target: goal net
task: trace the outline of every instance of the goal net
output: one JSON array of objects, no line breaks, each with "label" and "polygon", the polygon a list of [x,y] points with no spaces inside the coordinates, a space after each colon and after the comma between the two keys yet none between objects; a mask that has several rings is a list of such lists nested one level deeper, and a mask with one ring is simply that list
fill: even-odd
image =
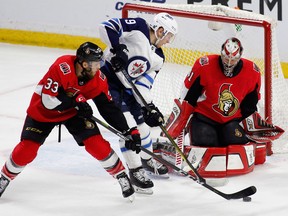
[{"label": "goal net", "polygon": [[[158,75],[152,88],[153,100],[163,114],[167,118],[171,113],[175,98],[179,98],[182,85],[185,78],[197,58],[207,54],[220,54],[221,46],[226,39],[233,36],[239,38],[242,43],[244,50],[242,57],[249,59],[255,62],[261,70],[262,79],[261,94],[261,99],[258,104],[258,110],[263,118],[267,119],[267,121],[281,127],[286,131],[288,130],[288,90],[286,82],[281,69],[276,38],[276,21],[269,17],[251,12],[244,11],[219,5],[198,5],[170,4],[141,3],[137,4],[126,4],[122,11],[122,17],[142,17],[149,23],[158,12],[167,12],[174,16],[179,26],[178,33],[173,43],[163,47],[166,59],[165,63]],[[273,142],[272,149],[274,153],[284,153],[288,152],[288,137],[286,132],[279,139]]]}]

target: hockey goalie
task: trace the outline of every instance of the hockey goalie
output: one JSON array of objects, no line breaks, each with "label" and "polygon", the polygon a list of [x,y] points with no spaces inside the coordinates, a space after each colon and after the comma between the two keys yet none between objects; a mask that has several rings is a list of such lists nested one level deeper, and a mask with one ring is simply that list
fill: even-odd
[{"label": "hockey goalie", "polygon": [[[266,159],[266,144],[280,137],[284,131],[280,127],[270,124],[263,120],[257,111],[257,104],[260,97],[259,91],[261,83],[260,72],[257,66],[251,61],[241,57],[243,50],[241,43],[237,38],[228,38],[221,47],[221,55],[215,55],[203,56],[196,61],[190,73],[185,79],[180,98],[175,100],[175,105],[171,114],[165,126],[169,134],[175,139],[177,138],[177,145],[182,148],[185,155],[202,177],[222,177],[245,174],[253,171],[255,165],[264,163]],[[167,143],[159,143],[154,146],[155,152],[161,153],[164,158],[179,164],[177,153],[171,144]],[[185,146],[183,140],[179,142],[179,137],[184,138],[186,133],[190,140],[189,146]],[[181,160],[181,165],[184,170],[188,166]]]}]

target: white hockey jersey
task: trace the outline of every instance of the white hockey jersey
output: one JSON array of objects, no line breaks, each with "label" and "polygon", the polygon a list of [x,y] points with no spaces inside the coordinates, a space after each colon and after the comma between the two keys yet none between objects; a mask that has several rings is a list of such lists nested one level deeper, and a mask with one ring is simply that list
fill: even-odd
[{"label": "white hockey jersey", "polygon": [[[149,26],[144,19],[140,18],[134,18],[120,19],[114,18],[102,23],[99,30],[101,39],[108,45],[107,49],[105,51],[105,57],[106,61],[110,62],[110,60],[113,55],[110,50],[111,48],[116,46],[119,44],[125,44],[129,50],[128,57],[128,62],[126,69],[136,86],[148,104],[153,101],[150,92],[155,78],[157,73],[161,68],[164,62],[164,56],[163,52],[161,48],[157,48],[150,43],[150,39]],[[116,74],[126,88],[130,88],[132,87],[121,72]],[[138,102],[143,106],[142,103],[134,92],[134,95]]]}]

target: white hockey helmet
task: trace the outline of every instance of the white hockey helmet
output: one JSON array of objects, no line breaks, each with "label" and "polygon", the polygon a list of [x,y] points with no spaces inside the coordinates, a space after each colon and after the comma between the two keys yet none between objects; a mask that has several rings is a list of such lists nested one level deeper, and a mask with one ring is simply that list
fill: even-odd
[{"label": "white hockey helmet", "polygon": [[240,60],[243,52],[243,48],[239,39],[238,39],[234,37],[227,39],[223,44],[221,50],[221,58],[224,69],[224,75],[228,77],[232,77],[233,75],[233,70],[236,66]]},{"label": "white hockey helmet", "polygon": [[[155,33],[161,26],[164,30],[164,33],[162,38],[160,38],[160,40],[166,36],[169,32],[175,37],[178,31],[178,25],[175,19],[169,14],[165,12],[161,12],[163,13],[158,13],[154,18],[154,19],[150,24],[150,29],[151,27],[154,31]],[[172,42],[171,40],[170,42]]]}]

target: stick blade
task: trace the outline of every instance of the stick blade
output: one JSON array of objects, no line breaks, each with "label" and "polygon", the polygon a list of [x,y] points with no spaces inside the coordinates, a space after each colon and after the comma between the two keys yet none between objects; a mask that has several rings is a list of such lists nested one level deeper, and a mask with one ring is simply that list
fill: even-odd
[{"label": "stick blade", "polygon": [[250,196],[256,193],[257,191],[256,187],[255,186],[251,186],[235,193],[229,194],[227,195],[226,199],[230,200],[231,199],[241,199],[245,197]]}]

